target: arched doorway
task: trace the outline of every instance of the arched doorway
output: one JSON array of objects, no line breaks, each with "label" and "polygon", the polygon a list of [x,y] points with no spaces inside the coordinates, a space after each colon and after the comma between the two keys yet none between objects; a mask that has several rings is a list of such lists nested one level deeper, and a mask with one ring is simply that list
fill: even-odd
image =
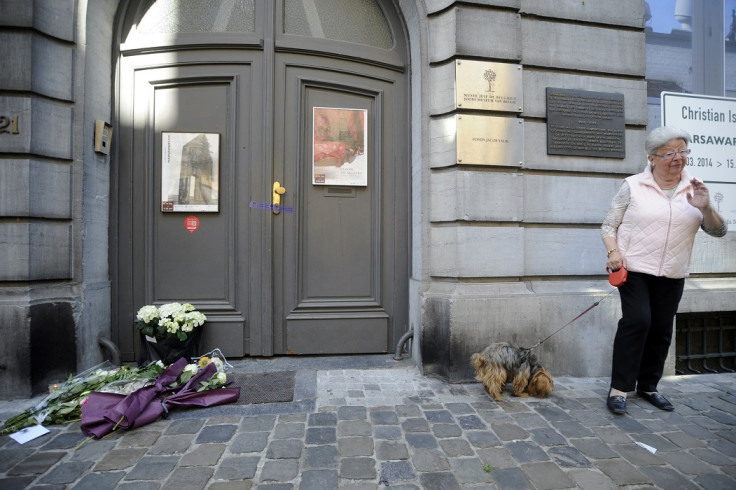
[{"label": "arched doorway", "polygon": [[188,300],[208,316],[204,348],[220,347],[228,356],[389,352],[408,324],[409,180],[407,53],[405,34],[398,14],[389,2],[366,0],[311,2],[291,0],[224,0],[220,2],[178,2],[171,0],[133,0],[121,9],[117,101],[118,153],[112,170],[111,267],[113,294],[113,329],[126,361],[135,358],[139,347],[134,314],[143,305]]}]

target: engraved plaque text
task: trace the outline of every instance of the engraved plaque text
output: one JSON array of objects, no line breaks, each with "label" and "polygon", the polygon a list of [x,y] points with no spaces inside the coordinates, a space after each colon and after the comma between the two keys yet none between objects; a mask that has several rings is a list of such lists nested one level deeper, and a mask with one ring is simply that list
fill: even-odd
[{"label": "engraved plaque text", "polygon": [[484,62],[469,60],[457,60],[455,77],[456,103],[456,108],[502,111],[519,113],[523,111],[523,103],[522,70],[521,65],[504,63]]},{"label": "engraved plaque text", "polygon": [[457,140],[457,164],[464,164],[504,166],[521,166],[523,162],[523,120],[512,117],[501,117],[481,115],[456,115],[457,124],[456,128]]},{"label": "engraved plaque text", "polygon": [[573,90],[547,87],[547,153],[553,155],[591,156],[613,158],[625,158],[625,137],[624,98],[623,94]]}]

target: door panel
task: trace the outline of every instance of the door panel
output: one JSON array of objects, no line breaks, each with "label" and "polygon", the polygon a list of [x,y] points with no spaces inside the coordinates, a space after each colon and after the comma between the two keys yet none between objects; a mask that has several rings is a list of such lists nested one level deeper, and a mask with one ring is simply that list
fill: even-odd
[{"label": "door panel", "polygon": [[[297,263],[300,280],[298,295],[300,307],[327,305],[342,306],[368,302],[374,305],[379,305],[376,296],[381,293],[376,282],[374,262],[377,250],[370,224],[379,211],[368,189],[360,187],[348,189],[338,186],[325,186],[311,185],[311,169],[307,169],[299,187],[306,198],[306,206],[301,210],[300,217],[303,221],[303,260]],[[355,101],[343,107],[354,107],[359,104]]]},{"label": "door panel", "polygon": [[[386,352],[392,347],[395,320],[404,325],[405,312],[397,301],[406,282],[396,277],[406,277],[406,232],[395,233],[406,210],[405,169],[394,162],[401,162],[402,147],[393,147],[393,132],[402,118],[395,118],[396,84],[389,72],[385,78],[357,75],[350,63],[335,61],[319,68],[309,67],[307,58],[283,56],[277,65],[283,72],[283,105],[276,108],[276,127],[284,127],[283,138],[275,138],[276,153],[281,149],[282,161],[275,160],[275,178],[282,174],[287,191],[285,206],[293,205],[294,213],[284,213],[274,222],[275,352],[297,354]],[[366,109],[368,186],[329,186],[313,184],[313,111],[315,107]]]},{"label": "door panel", "polygon": [[[375,151],[375,138],[371,136],[375,131],[375,93],[369,96],[345,92],[345,88],[326,89],[306,86],[304,90],[304,116],[303,121],[301,171],[297,177],[302,205],[297,208],[299,235],[303,238],[298,241],[297,258],[292,274],[299,278],[296,308],[327,307],[380,306],[380,273],[375,266],[380,260],[380,236],[376,236],[373,224],[380,220],[379,194],[380,184],[376,159],[371,150]],[[314,107],[331,107],[367,110],[368,146],[368,187],[312,185],[312,111]]]},{"label": "door panel", "polygon": [[[122,314],[133,312],[132,325],[136,310],[145,304],[184,301],[192,303],[209,317],[203,338],[204,351],[218,346],[226,356],[241,357],[249,350],[249,314],[253,308],[254,317],[260,312],[258,300],[252,309],[251,293],[252,264],[253,255],[260,255],[260,240],[252,240],[252,236],[261,236],[262,217],[249,213],[248,201],[262,186],[262,168],[255,167],[252,162],[261,159],[260,139],[261,129],[252,129],[251,115],[259,109],[258,84],[252,83],[253,65],[191,65],[173,68],[133,69],[134,89],[128,102],[133,107],[129,121],[132,137],[126,148],[121,148],[121,161],[128,161],[131,168],[132,206],[131,288],[128,296],[121,290]],[[218,212],[162,212],[162,136],[164,132],[189,133],[219,133]],[[195,216],[200,224],[196,230],[187,230],[186,219]],[[182,152],[182,148],[171,148],[170,153]]]},{"label": "door panel", "polygon": [[388,315],[378,313],[379,318],[369,318],[370,313],[360,313],[353,316],[345,312],[331,314],[327,313],[313,314],[296,312],[287,318],[287,354],[345,354],[378,353],[387,352],[387,344],[389,321]]},{"label": "door panel", "polygon": [[[162,201],[162,165],[153,165],[153,192],[151,238],[151,271],[147,278],[150,282],[153,302],[160,303],[178,301],[182,298],[196,298],[197,302],[207,301],[218,302],[234,307],[231,274],[235,269],[232,261],[233,239],[228,220],[233,211],[225,205],[221,212],[214,213],[182,212],[157,212],[156,204]],[[224,136],[228,134],[227,108],[230,102],[228,94],[234,88],[229,84],[207,81],[189,82],[180,76],[177,81],[155,86],[153,91],[154,151],[154,162],[162,162],[162,131],[191,131],[178,128],[195,128],[199,131],[216,132]],[[232,158],[228,137],[220,139],[222,168],[219,173],[227,180],[233,173]],[[195,215],[199,221],[199,228],[191,232],[185,227],[184,218]],[[233,198],[226,188],[219,196],[224,204]],[[172,149],[171,153],[182,153],[182,148]],[[179,108],[174,115],[170,110],[173,106]]]}]

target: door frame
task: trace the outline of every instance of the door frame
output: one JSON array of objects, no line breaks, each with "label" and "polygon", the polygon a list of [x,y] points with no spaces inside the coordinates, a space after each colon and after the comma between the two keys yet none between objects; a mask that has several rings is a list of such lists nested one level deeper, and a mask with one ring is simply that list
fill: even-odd
[{"label": "door frame", "polygon": [[[222,62],[237,61],[237,50],[220,48],[236,45],[241,49],[261,51],[263,94],[261,118],[265,127],[274,128],[274,70],[277,53],[311,54],[326,58],[340,57],[402,73],[405,101],[410,97],[408,35],[403,23],[399,6],[390,0],[377,0],[393,32],[395,44],[389,51],[326,40],[281,34],[274,35],[274,31],[265,31],[264,26],[283,26],[283,0],[274,0],[276,8],[267,8],[271,2],[255,0],[255,31],[246,33],[178,34],[173,41],[171,36],[150,36],[145,39],[130,33],[142,0],[122,0],[118,8],[114,57],[118,62],[113,89],[115,104],[114,125],[119,128],[129,109],[121,106],[121,95],[126,88],[126,57],[148,53],[169,53],[176,63],[189,63],[192,54],[205,45],[212,46],[208,53],[217,52]],[[130,243],[121,243],[120,239],[130,239],[121,228],[121,216],[128,205],[119,193],[122,176],[118,149],[111,156],[111,179],[109,260],[111,287],[112,338],[121,348],[124,360],[132,360],[136,349],[132,347],[129,329],[135,318],[135,312],[122,307],[119,297],[122,283],[131,272],[121,265],[121,259]],[[272,313],[273,277],[273,255],[269,243],[273,234],[273,224],[269,218],[258,222],[257,232],[261,238],[260,277],[251,276],[250,306],[248,316],[250,342],[246,355],[272,356],[274,352],[274,329]],[[411,257],[411,172],[409,123],[411,116],[410,107],[405,107],[407,143],[406,149],[405,220],[400,226],[406,235],[406,269],[396,272],[403,276],[401,293],[404,312],[400,322],[394,322],[389,347],[401,336],[409,320],[409,303],[408,299]],[[260,177],[259,191],[254,193],[252,198],[268,203],[273,176],[265,170]],[[274,153],[273,130],[262,136],[264,161],[273,161]],[[125,141],[119,141],[116,147],[122,146]]]}]

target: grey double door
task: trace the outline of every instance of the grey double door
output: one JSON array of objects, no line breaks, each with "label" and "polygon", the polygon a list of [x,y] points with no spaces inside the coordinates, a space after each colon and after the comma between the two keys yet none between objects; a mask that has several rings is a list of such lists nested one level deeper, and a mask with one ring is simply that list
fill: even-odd
[{"label": "grey double door", "polygon": [[[253,49],[194,49],[170,53],[137,52],[121,57],[119,90],[119,145],[113,179],[114,207],[112,215],[113,325],[125,358],[135,358],[142,350],[133,324],[136,310],[144,305],[180,301],[191,302],[207,315],[203,349],[218,347],[229,357],[293,354],[373,353],[389,351],[406,328],[409,248],[408,224],[409,202],[406,89],[405,74],[400,70],[331,57]],[[356,141],[354,127],[337,128],[325,156],[319,143],[319,116],[327,109],[338,109],[337,114],[362,114],[361,144],[341,144],[342,140]],[[367,162],[355,185],[320,180],[321,165],[339,167],[349,159],[344,152],[357,153]],[[206,171],[191,164],[193,148],[201,150],[204,139]],[[179,163],[172,177],[171,159]]]}]

